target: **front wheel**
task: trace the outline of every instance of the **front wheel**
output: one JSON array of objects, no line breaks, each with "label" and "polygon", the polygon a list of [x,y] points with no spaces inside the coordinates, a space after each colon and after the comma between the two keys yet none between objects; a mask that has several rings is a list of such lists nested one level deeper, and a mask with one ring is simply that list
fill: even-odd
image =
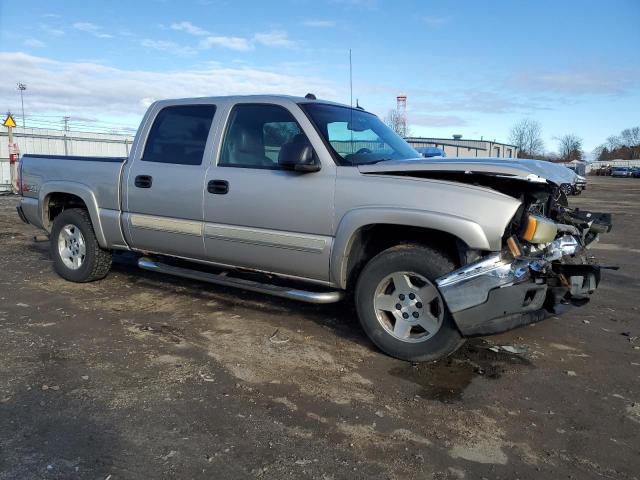
[{"label": "front wheel", "polygon": [[50,238],[50,250],[55,272],[67,280],[80,283],[94,281],[105,277],[111,268],[112,256],[109,250],[102,249],[98,243],[88,212],[83,209],[74,208],[62,211],[54,220]]},{"label": "front wheel", "polygon": [[442,297],[435,284],[435,279],[455,269],[455,264],[439,251],[423,245],[407,244],[390,248],[377,255],[364,268],[357,282],[355,295],[356,305],[361,325],[374,344],[387,354],[400,359],[412,361],[430,361],[445,357],[459,348],[464,342]]}]

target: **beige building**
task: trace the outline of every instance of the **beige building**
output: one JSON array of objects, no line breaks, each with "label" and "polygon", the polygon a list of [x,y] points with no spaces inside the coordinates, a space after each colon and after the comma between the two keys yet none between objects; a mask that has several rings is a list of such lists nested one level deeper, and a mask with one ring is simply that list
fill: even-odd
[{"label": "beige building", "polygon": [[445,152],[447,157],[487,157],[510,158],[516,158],[518,154],[518,148],[513,145],[493,141],[464,139],[456,135],[452,139],[439,138],[409,137],[405,139],[412,146],[417,149],[428,147],[435,147]]}]

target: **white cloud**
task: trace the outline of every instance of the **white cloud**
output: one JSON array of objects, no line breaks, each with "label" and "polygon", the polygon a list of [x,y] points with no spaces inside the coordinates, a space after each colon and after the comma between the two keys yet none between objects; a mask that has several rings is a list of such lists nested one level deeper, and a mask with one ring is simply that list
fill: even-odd
[{"label": "white cloud", "polygon": [[467,126],[467,121],[459,116],[451,115],[441,115],[421,113],[411,113],[408,118],[411,125],[419,126],[442,127]]},{"label": "white cloud", "polygon": [[170,27],[172,30],[183,31],[189,34],[199,36],[205,36],[210,34],[210,32],[195,25],[188,21],[181,21],[183,22],[173,23]]},{"label": "white cloud", "polygon": [[72,25],[77,30],[92,34],[98,38],[113,38],[113,35],[102,32],[102,27],[99,26],[90,22],[77,22]]},{"label": "white cloud", "polygon": [[296,42],[289,39],[287,33],[283,31],[271,31],[273,32],[261,33],[255,33],[254,38],[255,42],[270,47],[294,48],[297,46]]},{"label": "white cloud", "polygon": [[36,39],[30,38],[24,41],[24,45],[27,47],[34,48],[42,48],[46,46],[42,41]]},{"label": "white cloud", "polygon": [[182,46],[174,42],[158,40],[144,39],[140,43],[143,47],[157,50],[162,51],[176,55],[183,56],[187,56],[196,54],[197,50],[191,47],[187,46]]},{"label": "white cloud", "polygon": [[59,28],[51,27],[50,25],[41,23],[40,25],[39,23],[39,28],[44,32],[52,36],[57,36],[57,37],[65,35],[65,31]]},{"label": "white cloud", "polygon": [[524,91],[560,94],[585,95],[622,95],[627,93],[632,89],[640,87],[640,70],[635,68],[625,71],[620,69],[614,70],[601,68],[590,70],[585,69],[577,70],[554,71],[542,72],[521,72],[514,75],[508,81],[509,86]]},{"label": "white cloud", "polygon": [[303,22],[303,26],[314,28],[328,28],[335,27],[336,23],[335,21],[327,20],[307,20]]},{"label": "white cloud", "polygon": [[[252,37],[234,36],[215,35],[203,28],[196,25],[189,21],[181,21],[173,23],[168,27],[161,24],[158,27],[165,30],[170,29],[176,31],[181,31],[194,36],[201,37],[200,41],[197,48],[203,50],[209,49],[215,47],[220,47],[238,51],[247,51],[252,50],[258,45],[275,48],[293,48],[297,47],[297,43],[291,40],[288,36],[286,32],[278,30],[255,33]],[[328,22],[316,22],[315,26],[330,26]],[[169,43],[167,42],[158,42],[161,43]]]},{"label": "white cloud", "polygon": [[74,28],[81,31],[90,32],[92,33],[97,31],[101,28],[92,23],[88,22],[77,22],[73,24]]},{"label": "white cloud", "polygon": [[265,33],[257,33],[250,39],[244,37],[210,36],[202,39],[199,45],[200,49],[207,49],[216,46],[239,51],[246,51],[254,49],[256,44],[262,45],[267,47],[276,48],[295,48],[297,43],[289,39],[287,33],[283,31],[273,31]]},{"label": "white cloud", "polygon": [[212,36],[202,39],[199,45],[201,49],[206,49],[217,46],[239,51],[245,51],[253,49],[253,44],[247,39],[243,37]]},{"label": "white cloud", "polygon": [[303,95],[311,91],[324,98],[335,98],[336,93],[332,85],[322,79],[289,72],[284,74],[275,69],[247,67],[226,67],[213,64],[197,68],[162,72],[121,69],[88,62],[64,62],[18,52],[0,52],[0,63],[4,68],[4,82],[0,83],[0,105],[15,106],[15,83],[29,78],[28,105],[30,113],[47,112],[57,112],[101,118],[110,115],[141,115],[149,104],[156,99],[219,95],[276,93]]}]

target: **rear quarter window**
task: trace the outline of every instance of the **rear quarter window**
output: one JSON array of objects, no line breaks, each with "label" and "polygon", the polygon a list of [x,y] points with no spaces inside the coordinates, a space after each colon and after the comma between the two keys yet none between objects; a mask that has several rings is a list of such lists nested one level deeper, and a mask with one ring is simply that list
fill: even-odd
[{"label": "rear quarter window", "polygon": [[142,161],[188,165],[201,165],[207,140],[216,109],[215,105],[186,105],[166,107],[159,112],[150,130],[143,154]]}]

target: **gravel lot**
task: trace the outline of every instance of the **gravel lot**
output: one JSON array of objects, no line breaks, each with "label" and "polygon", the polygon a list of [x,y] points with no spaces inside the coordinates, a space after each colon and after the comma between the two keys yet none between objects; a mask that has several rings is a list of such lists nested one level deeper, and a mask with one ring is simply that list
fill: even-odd
[{"label": "gravel lot", "polygon": [[[118,262],[106,280],[90,284],[68,284],[52,272],[47,243],[32,241],[37,230],[20,222],[14,210],[17,198],[0,196],[0,479],[127,479],[170,478],[465,479],[591,478],[636,479],[640,476],[640,330],[637,299],[640,292],[640,180],[595,177],[584,194],[571,200],[576,206],[614,212],[614,229],[593,251],[605,264],[622,266],[619,271],[604,271],[602,286],[591,304],[560,317],[498,336],[472,340],[449,360],[416,366],[389,358],[376,351],[361,331],[350,305],[312,306],[140,271],[128,262]],[[527,348],[524,354],[489,351],[490,345],[514,345]]]}]

